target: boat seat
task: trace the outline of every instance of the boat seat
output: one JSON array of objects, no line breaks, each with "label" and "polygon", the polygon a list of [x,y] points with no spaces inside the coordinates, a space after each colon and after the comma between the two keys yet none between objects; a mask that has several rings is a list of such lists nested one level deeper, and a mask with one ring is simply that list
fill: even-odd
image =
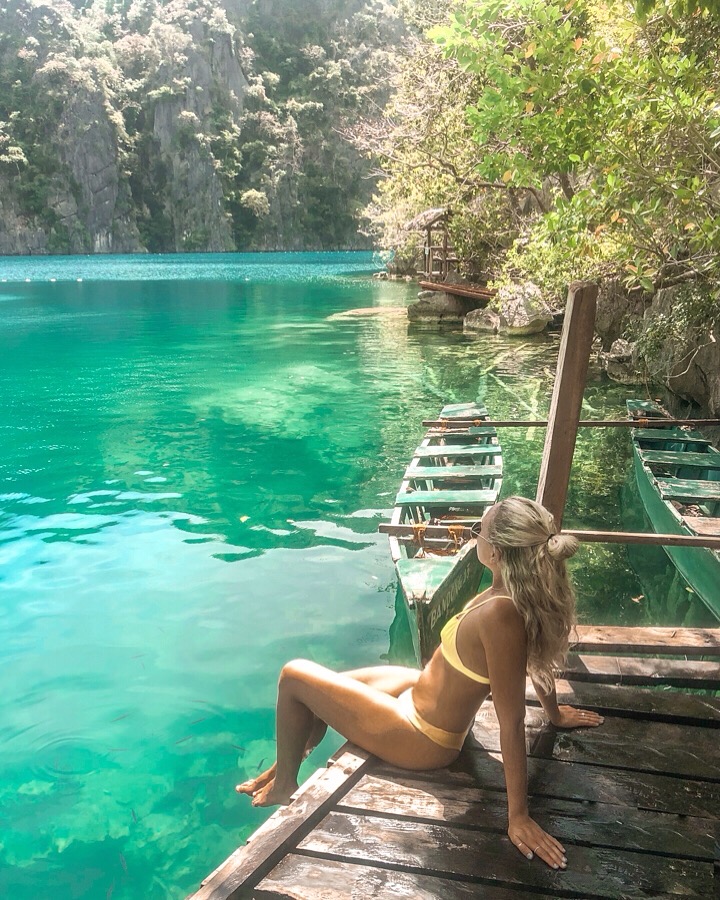
[{"label": "boat seat", "polygon": [[[499,491],[492,489],[482,490],[448,490],[403,492],[398,494],[395,501],[396,506],[448,507],[465,508],[476,506],[485,507],[496,502]],[[720,489],[720,482],[717,487]]]},{"label": "boat seat", "polygon": [[646,429],[636,429],[634,432],[634,439],[646,442],[656,442],[663,443],[668,442],[681,443],[694,446],[709,446],[711,442],[703,438],[696,437],[690,433],[677,429],[650,428]]},{"label": "boat seat", "polygon": [[496,465],[457,466],[445,466],[409,467],[405,472],[404,478],[408,479],[453,480],[487,477],[502,477],[502,466]]},{"label": "boat seat", "polygon": [[419,447],[414,451],[413,456],[420,458],[442,458],[467,457],[500,456],[502,453],[501,447],[496,444],[489,444],[487,445],[439,445],[435,446]]},{"label": "boat seat", "polygon": [[440,413],[439,418],[446,418],[450,419],[455,417],[462,418],[481,418],[489,416],[486,408],[470,401],[469,403],[451,404],[444,406]]},{"label": "boat seat", "polygon": [[652,450],[639,450],[640,458],[648,464],[660,464],[674,466],[695,467],[705,469],[720,470],[720,453],[708,452],[687,452]]},{"label": "boat seat", "polygon": [[683,523],[686,527],[697,535],[706,536],[720,536],[720,518],[697,516],[681,516]]},{"label": "boat seat", "polygon": [[659,479],[657,483],[663,499],[687,502],[720,501],[720,482],[682,479],[663,480]]}]

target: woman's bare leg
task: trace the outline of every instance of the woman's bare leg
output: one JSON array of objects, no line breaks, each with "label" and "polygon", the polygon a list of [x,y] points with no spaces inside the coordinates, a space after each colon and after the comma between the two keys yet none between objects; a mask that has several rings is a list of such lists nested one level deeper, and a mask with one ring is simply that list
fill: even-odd
[{"label": "woman's bare leg", "polygon": [[[399,666],[376,666],[347,671],[342,674],[390,695],[396,697],[415,684],[420,674],[420,670]],[[235,791],[242,794],[253,795],[262,787],[274,779],[277,766],[274,764],[259,775],[236,786]],[[313,728],[306,744],[303,758],[307,757],[312,750],[319,744],[324,737],[328,728],[327,724],[315,715]]]},{"label": "woman's bare leg", "polygon": [[[312,662],[299,660],[286,665],[281,673],[277,709],[277,766],[274,779],[256,791],[252,804],[260,806],[288,803],[297,786],[297,774],[316,716],[348,738],[388,762],[408,768],[421,769],[447,765],[457,754],[439,747],[417,731],[407,720],[391,695],[350,676],[336,673]],[[404,679],[412,684],[419,674],[413,671],[412,677],[406,673]]]}]

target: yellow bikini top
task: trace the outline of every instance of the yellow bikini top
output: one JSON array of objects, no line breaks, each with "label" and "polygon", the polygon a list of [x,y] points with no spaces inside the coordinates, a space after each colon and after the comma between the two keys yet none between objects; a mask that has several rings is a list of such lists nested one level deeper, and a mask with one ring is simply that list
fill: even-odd
[{"label": "yellow bikini top", "polygon": [[490,679],[473,671],[465,666],[459,656],[457,648],[457,631],[461,620],[471,611],[484,605],[491,600],[501,596],[507,599],[512,599],[504,595],[499,595],[488,598],[472,607],[466,606],[462,611],[451,618],[442,629],[440,636],[440,643],[441,653],[449,665],[475,682],[490,684]]}]

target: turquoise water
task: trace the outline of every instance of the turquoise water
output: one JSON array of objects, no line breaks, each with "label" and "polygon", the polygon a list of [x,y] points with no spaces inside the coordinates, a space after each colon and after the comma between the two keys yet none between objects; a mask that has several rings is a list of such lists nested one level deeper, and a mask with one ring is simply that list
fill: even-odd
[{"label": "turquoise water", "polygon": [[[233,785],[272,761],[275,682],[282,662],[299,655],[342,669],[380,662],[388,655],[395,583],[385,540],[375,532],[389,510],[405,464],[422,431],[420,423],[446,403],[481,398],[496,415],[533,417],[546,413],[558,338],[472,340],[455,331],[411,330],[401,308],[416,295],[413,286],[371,280],[371,254],[233,254],[223,256],[0,259],[0,623],[0,772],[0,894],[18,900],[96,898],[182,898],[268,816],[233,793]],[[703,618],[690,597],[668,604],[672,576],[651,562],[653,591],[647,595],[621,547],[585,548],[575,564],[581,616],[591,621],[673,622]],[[593,432],[580,440],[566,521],[590,527],[619,527],[629,450],[625,434]],[[525,428],[505,435],[506,491],[533,493],[544,432]],[[626,392],[592,372],[586,396],[589,416],[622,414]],[[331,734],[306,765],[307,775],[340,744]],[[346,310],[383,307],[381,315],[346,316]]]}]

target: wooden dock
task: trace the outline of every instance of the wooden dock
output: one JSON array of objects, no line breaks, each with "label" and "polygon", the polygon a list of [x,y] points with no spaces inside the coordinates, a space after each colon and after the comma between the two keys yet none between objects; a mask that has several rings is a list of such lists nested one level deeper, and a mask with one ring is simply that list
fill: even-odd
[{"label": "wooden dock", "polygon": [[560,730],[548,725],[528,682],[526,728],[531,814],[566,846],[568,869],[557,873],[538,860],[525,861],[506,837],[506,805],[498,723],[491,701],[484,704],[458,761],[447,769],[422,774],[395,769],[346,743],[326,769],[319,771],[301,787],[291,805],[277,811],[251,838],[205,880],[191,900],[271,900],[351,900],[371,898],[520,900],[527,897],[608,898],[720,897],[720,864],[717,825],[720,814],[720,697],[696,692],[698,688],[720,689],[720,629],[578,628],[578,641],[557,686],[559,700],[599,711],[606,719],[598,729]]}]

